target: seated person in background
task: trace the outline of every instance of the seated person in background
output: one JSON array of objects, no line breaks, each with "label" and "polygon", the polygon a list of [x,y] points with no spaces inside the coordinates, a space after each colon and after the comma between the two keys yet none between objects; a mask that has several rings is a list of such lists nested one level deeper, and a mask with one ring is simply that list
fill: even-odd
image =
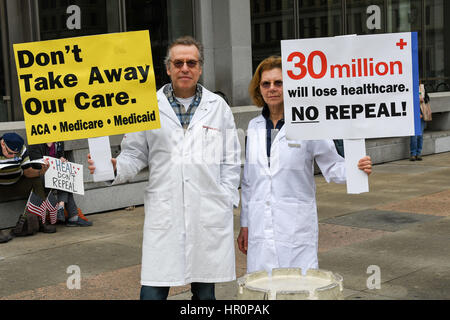
[{"label": "seated person in background", "polygon": [[[0,139],[1,148],[0,157],[0,202],[26,198],[30,195],[31,190],[44,200],[46,197],[44,187],[39,177],[43,176],[48,168],[48,164],[44,164],[38,170],[31,167],[28,151],[25,145],[22,137],[15,133],[5,133]],[[27,209],[21,216],[14,232],[19,236],[21,230],[17,230],[19,225],[25,228],[25,222],[33,225],[32,229],[50,233],[57,231],[55,227],[50,225],[43,225],[40,219],[36,216],[32,214],[27,214]],[[6,242],[12,239],[13,235],[10,231],[0,231],[0,243]]]},{"label": "seated person in background", "polygon": [[[54,190],[59,203],[58,205],[57,218],[58,221],[65,222],[66,218],[64,212],[64,207],[68,213],[68,219],[65,226],[72,227],[80,226],[84,227],[93,225],[81,212],[77,206],[74,199],[73,193],[60,190]],[[63,162],[67,161],[64,155],[64,142],[53,142],[51,143],[46,143],[29,146],[30,159],[32,160],[44,158],[46,155],[54,158],[58,158]]]}]

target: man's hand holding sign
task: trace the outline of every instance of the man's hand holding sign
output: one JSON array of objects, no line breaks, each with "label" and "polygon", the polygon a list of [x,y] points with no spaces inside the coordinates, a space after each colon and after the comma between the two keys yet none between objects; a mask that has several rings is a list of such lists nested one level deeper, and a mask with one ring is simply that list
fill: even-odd
[{"label": "man's hand holding sign", "polygon": [[364,139],[370,138],[412,135],[420,130],[418,84],[417,33],[390,34],[309,39],[281,41],[285,105],[285,115],[288,139],[302,139],[306,140],[325,139],[345,139],[344,144],[347,173],[347,189],[349,193],[358,193],[368,191],[367,177],[357,170],[355,164],[365,153]]}]

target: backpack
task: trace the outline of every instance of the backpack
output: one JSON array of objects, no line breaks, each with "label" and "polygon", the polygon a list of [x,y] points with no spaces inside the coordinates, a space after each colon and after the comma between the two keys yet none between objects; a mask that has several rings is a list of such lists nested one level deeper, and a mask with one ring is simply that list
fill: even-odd
[{"label": "backpack", "polygon": [[430,99],[427,93],[423,84],[421,84],[419,88],[419,92],[423,100],[420,104],[420,108],[422,115],[424,121],[432,121],[432,111],[430,105]]}]

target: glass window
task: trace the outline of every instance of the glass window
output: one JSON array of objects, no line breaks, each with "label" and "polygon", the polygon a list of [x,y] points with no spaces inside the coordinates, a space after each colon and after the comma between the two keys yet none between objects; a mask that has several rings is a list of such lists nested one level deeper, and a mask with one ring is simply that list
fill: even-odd
[{"label": "glass window", "polygon": [[253,70],[255,70],[260,61],[271,55],[280,54],[280,40],[335,36],[343,34],[355,34],[359,35],[404,32],[417,32],[419,44],[419,74],[429,92],[444,91],[450,91],[450,1],[446,0],[281,0],[251,0],[252,48]]},{"label": "glass window", "polygon": [[276,0],[276,10],[281,10],[282,8],[282,0]]},{"label": "glass window", "polygon": [[180,0],[162,1],[140,0],[128,0],[126,3],[126,12],[127,30],[130,31],[144,30],[149,29],[152,49],[152,56],[155,74],[156,87],[159,88],[170,80],[166,73],[164,64],[164,60],[169,42],[183,35],[194,35],[193,26],[193,12],[192,1]]},{"label": "glass window", "polygon": [[299,38],[327,37],[341,35],[342,33],[341,23],[342,9],[340,1],[308,1],[306,4],[304,1],[300,1],[298,14],[299,24]]},{"label": "glass window", "polygon": [[259,43],[261,41],[260,34],[260,25],[258,24],[254,24],[253,27],[253,43]]},{"label": "glass window", "polygon": [[281,39],[283,37],[282,30],[282,22],[281,20],[276,22],[276,37],[277,39]]},{"label": "glass window", "polygon": [[387,9],[386,32],[390,33],[403,32],[418,32],[419,50],[419,76],[422,80],[424,78],[425,70],[423,60],[423,49],[422,24],[422,0],[387,0]]},{"label": "glass window", "polygon": [[0,122],[4,122],[9,120],[8,116],[10,112],[8,103],[5,101],[4,97],[6,93],[5,72],[4,68],[3,53],[3,44],[2,33],[0,29]]},{"label": "glass window", "polygon": [[[38,1],[40,29],[40,34],[41,40],[46,40],[80,36],[89,35],[100,34],[119,31],[118,26],[115,28],[108,27],[107,10],[107,5],[111,5],[112,1],[107,4],[107,0],[99,0],[94,2],[90,1],[76,0],[68,2],[68,1],[45,0],[45,1]],[[67,25],[67,21],[73,21],[74,13],[67,13],[67,8],[71,5],[77,5],[80,9],[80,29],[74,28],[69,29]]]},{"label": "glass window", "polygon": [[419,40],[421,36],[422,14],[422,0],[387,0],[387,25],[386,32],[390,33],[401,32],[408,32],[415,31],[419,33]]},{"label": "glass window", "polygon": [[450,91],[450,1],[440,0],[427,0],[425,3],[424,35],[425,57],[425,69],[424,82],[430,92],[437,91]]},{"label": "glass window", "polygon": [[271,40],[271,23],[269,22],[270,23],[265,23],[265,38],[266,42],[270,42]]},{"label": "glass window", "polygon": [[271,55],[281,55],[280,39],[291,39],[295,38],[294,18],[294,0],[250,0],[251,7],[252,41],[252,63],[254,71],[260,62],[267,57]]},{"label": "glass window", "polygon": [[253,10],[252,12],[257,13],[258,13],[260,9],[259,9],[260,7],[259,0],[253,0],[252,6]]},{"label": "glass window", "polygon": [[[281,55],[280,40],[287,39],[335,36],[342,34],[341,12],[342,14],[341,0],[322,0],[318,1],[312,0],[251,0],[251,19],[253,35],[252,36],[252,50],[253,70],[255,70],[258,64],[265,58],[271,55]],[[294,12],[296,7],[298,7],[298,12]]]},{"label": "glass window", "polygon": [[385,12],[384,0],[346,0],[347,22],[347,34],[355,34],[362,35],[366,34],[385,33],[386,28],[384,20]]}]

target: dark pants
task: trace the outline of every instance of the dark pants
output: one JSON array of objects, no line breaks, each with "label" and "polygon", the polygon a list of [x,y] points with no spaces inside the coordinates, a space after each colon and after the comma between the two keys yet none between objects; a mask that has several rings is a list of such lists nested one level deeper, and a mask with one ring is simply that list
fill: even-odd
[{"label": "dark pants", "polygon": [[423,135],[426,124],[422,117],[421,122],[421,135],[415,136],[411,136],[410,139],[410,155],[413,156],[420,156],[422,151],[423,143]]},{"label": "dark pants", "polygon": [[23,175],[19,180],[19,181],[11,185],[0,185],[0,202],[9,201],[27,198],[30,194],[31,190],[44,200],[46,199],[46,194],[41,180],[39,177],[33,178],[27,178]]},{"label": "dark pants", "polygon": [[[54,192],[58,202],[64,202],[64,205],[68,213],[68,218],[72,218],[78,214],[78,208],[76,205],[73,195],[73,193],[71,193],[61,190],[46,188],[45,189],[46,193],[53,192]],[[45,185],[45,178],[41,177],[42,184]]]},{"label": "dark pants", "polygon": [[[192,300],[215,300],[215,287],[214,283],[191,283]],[[146,286],[142,286],[140,293],[140,300],[166,300],[168,296],[170,287],[162,287]]]},{"label": "dark pants", "polygon": [[57,196],[58,202],[64,202],[66,210],[67,210],[69,219],[70,218],[76,216],[78,213],[78,208],[75,202],[73,194],[65,191],[59,190],[57,190]]}]

